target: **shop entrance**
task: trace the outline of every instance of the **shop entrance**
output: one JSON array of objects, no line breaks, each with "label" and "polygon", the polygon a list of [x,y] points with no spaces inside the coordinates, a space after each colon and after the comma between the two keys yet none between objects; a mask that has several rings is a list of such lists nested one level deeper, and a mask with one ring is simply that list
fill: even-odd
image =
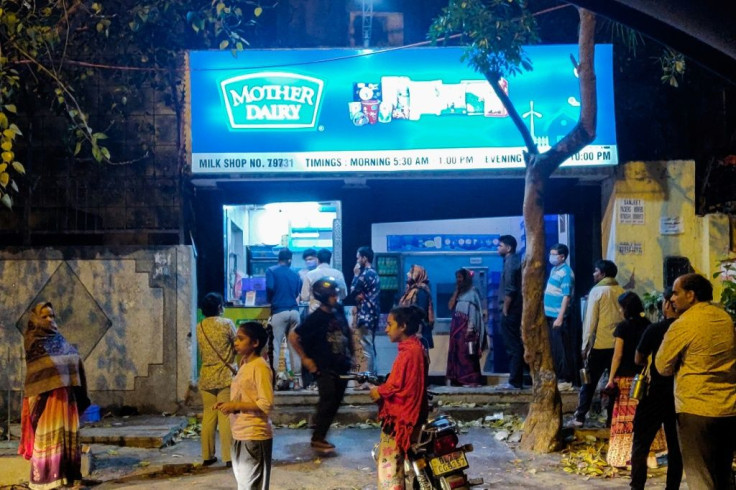
[{"label": "shop entrance", "polygon": [[341,205],[340,201],[306,201],[302,202],[275,202],[263,204],[230,205],[223,206],[224,222],[225,280],[226,301],[234,306],[259,306],[267,303],[265,291],[265,275],[268,268],[277,264],[278,251],[286,246],[293,252],[292,267],[297,270],[306,267],[301,254],[306,250],[326,248],[333,252],[332,265],[338,269],[342,267]]}]

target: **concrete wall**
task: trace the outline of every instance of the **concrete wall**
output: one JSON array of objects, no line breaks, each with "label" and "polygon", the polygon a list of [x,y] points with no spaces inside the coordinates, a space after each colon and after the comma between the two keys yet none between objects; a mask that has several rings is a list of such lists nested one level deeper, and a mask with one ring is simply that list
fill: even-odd
[{"label": "concrete wall", "polygon": [[[665,162],[630,162],[621,166],[604,196],[604,211],[602,229],[603,257],[614,261],[619,267],[618,279],[624,288],[633,290],[640,295],[646,292],[663,291],[665,280],[663,263],[666,257],[675,256],[687,257],[695,271],[709,278],[720,268],[720,260],[728,257],[730,236],[728,216],[719,214],[695,216],[695,163],[691,161],[669,161]],[[714,297],[720,298],[720,281],[714,281]]]},{"label": "concrete wall", "polygon": [[30,249],[0,252],[0,362],[8,376],[8,386],[13,392],[22,389],[25,372],[22,344],[22,332],[27,322],[28,311],[38,301],[51,301],[56,310],[61,331],[69,341],[76,345],[83,356],[92,402],[102,406],[131,405],[142,411],[174,411],[186,398],[191,378],[191,338],[196,316],[196,267],[192,248],[187,246],[136,248],[78,247],[66,249]]}]

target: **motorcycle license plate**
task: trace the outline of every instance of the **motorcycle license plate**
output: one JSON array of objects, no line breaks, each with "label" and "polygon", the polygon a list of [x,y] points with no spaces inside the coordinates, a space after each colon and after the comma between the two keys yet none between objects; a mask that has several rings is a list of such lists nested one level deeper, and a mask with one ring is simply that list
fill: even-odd
[{"label": "motorcycle license plate", "polygon": [[430,466],[434,475],[437,476],[445,474],[454,471],[466,468],[469,466],[467,460],[463,451],[455,451],[455,452],[444,455],[430,460]]}]

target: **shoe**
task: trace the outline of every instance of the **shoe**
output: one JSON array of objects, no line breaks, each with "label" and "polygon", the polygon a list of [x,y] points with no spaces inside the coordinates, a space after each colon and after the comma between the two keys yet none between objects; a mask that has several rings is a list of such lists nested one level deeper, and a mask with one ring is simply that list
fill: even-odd
[{"label": "shoe", "polygon": [[572,383],[564,381],[562,382],[558,382],[557,386],[559,391],[570,391],[574,388],[573,387]]},{"label": "shoe", "polygon": [[325,440],[311,440],[311,444],[310,442],[311,447],[319,451],[332,451],[336,448],[335,447],[334,445]]},{"label": "shoe", "polygon": [[231,461],[227,461],[225,464],[226,468],[232,468],[232,463]]},{"label": "shoe", "polygon": [[520,390],[523,388],[515,386],[509,383],[503,383],[505,384],[498,385],[494,387],[495,390],[502,391]]},{"label": "shoe", "polygon": [[202,465],[205,466],[209,466],[217,462],[217,458],[215,457],[213,457],[213,458],[205,460],[204,459]]},{"label": "shoe", "polygon": [[577,419],[573,418],[565,424],[565,427],[570,428],[579,428],[583,427],[585,421],[581,421]]}]

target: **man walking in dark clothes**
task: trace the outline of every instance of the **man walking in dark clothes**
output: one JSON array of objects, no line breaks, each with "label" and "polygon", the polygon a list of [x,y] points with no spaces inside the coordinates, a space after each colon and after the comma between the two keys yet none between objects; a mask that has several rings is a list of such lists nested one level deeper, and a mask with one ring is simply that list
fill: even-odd
[{"label": "man walking in dark clothes", "polygon": [[315,376],[318,388],[319,398],[315,420],[315,427],[310,445],[318,452],[327,453],[334,451],[335,446],[326,440],[326,436],[342,401],[347,384],[339,375],[349,372],[353,362],[353,349],[352,338],[342,306],[338,302],[339,288],[335,279],[331,277],[324,277],[313,284],[313,297],[321,303],[319,308],[309,315],[302,324],[289,334],[289,340],[302,360],[302,365]]},{"label": "man walking in dark clothes", "polygon": [[521,257],[516,253],[517,241],[512,235],[504,235],[499,237],[498,252],[503,258],[503,269],[498,293],[500,310],[502,314],[501,319],[502,334],[509,360],[509,379],[507,384],[500,385],[500,389],[521,389],[523,384],[523,373],[524,365],[523,354],[524,349],[521,334],[522,299],[521,282]]}]

